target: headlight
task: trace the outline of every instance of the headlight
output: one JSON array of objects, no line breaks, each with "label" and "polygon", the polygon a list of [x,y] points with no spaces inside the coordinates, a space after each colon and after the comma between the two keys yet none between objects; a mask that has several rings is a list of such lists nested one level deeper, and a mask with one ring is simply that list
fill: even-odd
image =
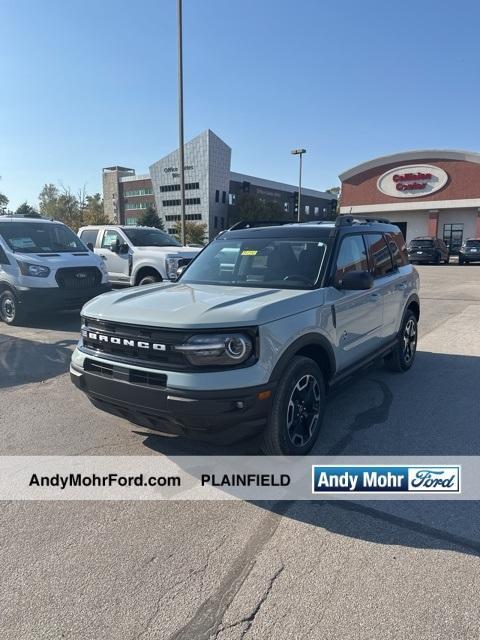
[{"label": "headlight", "polygon": [[177,271],[180,258],[178,257],[167,257],[165,261],[166,265],[166,275],[169,280],[177,280]]},{"label": "headlight", "polygon": [[253,351],[253,346],[252,339],[248,335],[240,333],[224,333],[220,334],[201,334],[190,337],[185,344],[176,346],[175,350],[183,353],[189,362],[194,365],[215,366],[230,366],[243,363],[250,357]]},{"label": "headlight", "polygon": [[41,277],[46,278],[50,273],[50,268],[40,265],[25,262],[17,260],[18,265],[22,274],[26,276]]}]

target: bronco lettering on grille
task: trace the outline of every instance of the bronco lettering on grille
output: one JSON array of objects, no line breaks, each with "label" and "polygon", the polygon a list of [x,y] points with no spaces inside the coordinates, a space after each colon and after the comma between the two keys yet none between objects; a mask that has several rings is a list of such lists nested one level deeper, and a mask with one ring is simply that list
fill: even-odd
[{"label": "bronco lettering on grille", "polygon": [[162,344],[136,340],[127,338],[122,338],[115,336],[111,336],[91,331],[82,328],[81,335],[89,341],[101,342],[128,347],[159,351],[166,351],[166,345]]}]

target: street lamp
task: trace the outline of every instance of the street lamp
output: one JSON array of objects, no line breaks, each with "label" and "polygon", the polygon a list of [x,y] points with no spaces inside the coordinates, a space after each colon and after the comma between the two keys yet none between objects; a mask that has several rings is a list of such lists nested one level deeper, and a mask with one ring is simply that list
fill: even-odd
[{"label": "street lamp", "polygon": [[302,148],[297,148],[299,149],[294,149],[290,152],[294,155],[299,155],[300,162],[299,165],[299,184],[298,205],[298,222],[302,221],[301,220],[301,195],[302,173],[302,157],[305,152],[306,154],[306,149]]},{"label": "street lamp", "polygon": [[178,108],[179,130],[180,187],[181,209],[181,241],[184,246],[186,244],[185,211],[185,175],[184,152],[184,128],[183,105],[183,48],[182,25],[182,0],[177,0],[178,36]]}]

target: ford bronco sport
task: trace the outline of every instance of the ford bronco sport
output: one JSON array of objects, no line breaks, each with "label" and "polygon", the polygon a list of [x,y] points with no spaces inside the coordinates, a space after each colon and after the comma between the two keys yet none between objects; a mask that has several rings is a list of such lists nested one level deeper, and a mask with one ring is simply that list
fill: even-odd
[{"label": "ford bronco sport", "polygon": [[352,372],[381,357],[395,371],[408,371],[415,359],[419,312],[419,275],[409,263],[401,230],[384,220],[339,216],[335,223],[308,223],[227,231],[208,245],[188,266],[178,282],[146,286],[133,291],[108,293],[83,306],[81,339],[72,357],[71,379],[97,407],[159,431],[228,442],[261,432],[263,451],[270,454],[306,454],[319,436],[328,389],[346,379]]}]

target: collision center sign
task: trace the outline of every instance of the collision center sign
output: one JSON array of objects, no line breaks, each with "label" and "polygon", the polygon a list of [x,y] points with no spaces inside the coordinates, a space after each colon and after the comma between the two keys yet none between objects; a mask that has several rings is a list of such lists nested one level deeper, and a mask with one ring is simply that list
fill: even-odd
[{"label": "collision center sign", "polygon": [[391,169],[380,176],[377,182],[377,188],[386,195],[399,198],[409,198],[426,196],[439,190],[444,187],[448,180],[448,175],[444,170],[439,167],[431,165],[408,165]]}]

